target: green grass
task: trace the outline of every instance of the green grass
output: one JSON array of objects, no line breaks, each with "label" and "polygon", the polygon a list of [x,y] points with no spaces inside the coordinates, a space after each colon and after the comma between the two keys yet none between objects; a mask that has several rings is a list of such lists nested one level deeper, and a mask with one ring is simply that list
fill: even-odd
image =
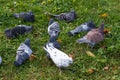
[{"label": "green grass", "polygon": [[[2,65],[0,65],[0,80],[120,80],[120,31],[120,0],[23,0],[15,0],[17,1],[11,0],[0,0],[0,55],[3,59]],[[46,57],[46,53],[43,49],[43,45],[47,42],[49,37],[47,32],[48,22],[49,21],[47,17],[44,13],[46,11],[57,14],[62,12],[66,12],[71,10],[71,8],[75,10],[78,16],[78,18],[74,21],[70,23],[66,23],[63,21],[58,21],[60,25],[61,31],[59,38],[60,39],[62,40],[61,46],[61,50],[67,53],[67,54],[71,54],[74,55],[74,63],[60,73],[59,69],[54,65],[52,61],[47,59]],[[85,44],[76,44],[76,40],[86,34],[86,32],[81,33],[73,37],[68,37],[67,32],[84,22],[89,21],[89,20],[93,20],[98,27],[103,20],[105,21],[105,28],[110,28],[111,33],[110,34],[106,34],[105,37],[104,41],[103,41],[96,45],[94,49],[92,49],[88,46]],[[19,46],[21,42],[23,42],[26,38],[30,38],[31,42],[31,47],[33,51],[33,54],[37,56],[37,59],[30,61],[29,60],[19,67],[15,67],[13,64],[16,54],[16,50]],[[20,24],[29,25],[33,25],[34,29],[32,33],[27,35],[21,36],[19,38],[8,40],[4,34],[4,30],[7,28],[11,28],[16,26]],[[20,19],[16,19],[10,15],[14,14],[13,13],[29,11],[30,9],[34,12],[36,19],[37,20],[33,23],[28,22],[24,22]],[[87,50],[92,52],[96,55],[96,59],[89,56],[84,52]],[[108,16],[105,18],[101,18],[99,15],[107,12]],[[110,67],[106,71],[102,69],[106,66]],[[94,69],[93,73],[88,72],[89,69]],[[101,48],[104,44],[106,48]],[[13,3],[16,2],[16,4]]]}]

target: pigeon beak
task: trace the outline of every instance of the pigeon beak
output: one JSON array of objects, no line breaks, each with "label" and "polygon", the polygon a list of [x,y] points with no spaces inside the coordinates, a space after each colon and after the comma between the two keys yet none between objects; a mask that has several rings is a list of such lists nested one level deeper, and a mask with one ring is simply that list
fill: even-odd
[{"label": "pigeon beak", "polygon": [[16,13],[12,15],[16,18],[19,18],[19,14]]}]

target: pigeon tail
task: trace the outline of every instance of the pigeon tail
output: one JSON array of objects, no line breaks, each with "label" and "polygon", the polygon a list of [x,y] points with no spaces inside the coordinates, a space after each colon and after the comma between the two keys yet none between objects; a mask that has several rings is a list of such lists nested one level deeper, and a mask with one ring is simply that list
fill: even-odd
[{"label": "pigeon tail", "polygon": [[98,29],[100,32],[101,33],[103,34],[104,32],[104,22],[102,22],[102,23]]},{"label": "pigeon tail", "polygon": [[90,43],[89,39],[88,41],[87,38],[84,37],[79,39],[75,42],[80,43]]},{"label": "pigeon tail", "polygon": [[77,34],[82,31],[82,27],[78,29],[80,30],[78,31],[77,29],[69,31],[68,34],[70,36],[75,36],[73,35]]},{"label": "pigeon tail", "polygon": [[30,46],[30,39],[28,38],[24,41],[24,45],[25,43],[29,48]]},{"label": "pigeon tail", "polygon": [[79,26],[78,26],[73,30],[69,31],[68,34],[70,36],[74,36],[74,35],[79,33],[83,31],[87,31],[88,29],[88,28],[87,24],[83,24]]},{"label": "pigeon tail", "polygon": [[54,17],[52,18],[56,17],[59,17],[59,15],[52,14],[47,12],[44,13],[50,17]]}]

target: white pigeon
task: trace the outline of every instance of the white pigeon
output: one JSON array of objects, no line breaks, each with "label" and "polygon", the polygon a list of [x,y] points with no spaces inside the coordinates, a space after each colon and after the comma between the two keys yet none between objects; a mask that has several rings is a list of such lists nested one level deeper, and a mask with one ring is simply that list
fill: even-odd
[{"label": "white pigeon", "polygon": [[2,63],[2,59],[0,55],[0,65]]},{"label": "white pigeon", "polygon": [[73,61],[72,58],[68,56],[68,55],[54,47],[50,44],[48,44],[44,47],[43,47],[45,50],[46,51],[49,53],[50,57],[57,67],[61,68],[64,67],[68,67],[71,63],[72,65]]}]

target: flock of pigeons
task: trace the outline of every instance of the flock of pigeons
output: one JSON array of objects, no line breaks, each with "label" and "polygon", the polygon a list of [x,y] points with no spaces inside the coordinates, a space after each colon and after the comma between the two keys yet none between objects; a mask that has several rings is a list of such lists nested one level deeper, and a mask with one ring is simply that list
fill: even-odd
[{"label": "flock of pigeons", "polygon": [[[52,18],[60,20],[63,20],[67,22],[70,22],[76,19],[77,17],[77,16],[74,10],[72,10],[69,12],[63,13],[56,15],[46,12],[45,14],[47,15],[51,18],[48,25],[48,33],[50,38],[48,42],[43,47],[47,54],[47,57],[51,59],[55,64],[56,66],[60,68],[64,67],[68,67],[69,65],[73,63],[73,59],[65,53],[60,50],[60,45],[58,41],[57,43],[57,39],[59,35],[60,31],[60,27],[57,21],[56,23]],[[86,43],[92,47],[94,47],[95,44],[103,40],[104,38],[104,23],[101,24],[100,27],[96,28],[95,24],[91,21],[89,21],[84,23],[79,26],[78,26],[73,30],[69,31],[68,34],[69,36],[73,36],[83,31],[88,31],[88,32],[85,36],[75,41],[78,43]],[[14,62],[15,67],[16,66],[20,66],[25,61],[29,58],[32,53],[32,49],[30,47],[30,39],[27,38],[23,43],[22,42],[16,52],[16,58]],[[10,39],[18,37],[20,35],[22,35],[31,31],[32,31],[33,26],[19,25],[11,29],[6,29],[5,31],[5,35]],[[12,15],[16,18],[22,18],[24,21],[33,22],[35,21],[35,17],[31,10],[30,12],[26,12],[16,13]],[[0,56],[0,64],[2,63],[2,59]]]}]

